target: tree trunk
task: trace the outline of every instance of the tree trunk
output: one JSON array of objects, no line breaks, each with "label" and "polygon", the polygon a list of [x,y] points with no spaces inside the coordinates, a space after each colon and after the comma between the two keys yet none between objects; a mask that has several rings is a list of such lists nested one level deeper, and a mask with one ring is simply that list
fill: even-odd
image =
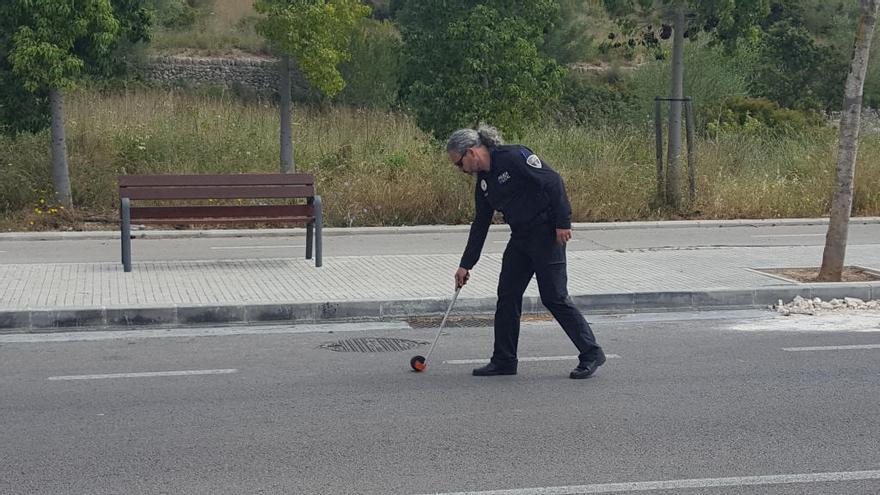
[{"label": "tree trunk", "polygon": [[293,153],[293,145],[291,115],[291,92],[290,69],[290,55],[284,54],[281,58],[279,78],[280,112],[280,167],[281,173],[291,173],[295,172]]},{"label": "tree trunk", "polygon": [[681,134],[682,112],[683,84],[684,63],[683,58],[684,33],[687,28],[685,16],[686,2],[680,1],[675,5],[674,18],[674,27],[672,62],[671,100],[669,123],[669,133],[666,184],[666,199],[669,206],[676,209],[680,206],[681,200],[679,160],[681,152]]},{"label": "tree trunk", "polygon": [[51,88],[50,93],[51,120],[52,161],[53,165],[53,186],[59,202],[67,209],[72,209],[72,199],[68,165],[64,124],[63,97],[59,88]]},{"label": "tree trunk", "polygon": [[831,212],[821,268],[818,277],[818,281],[841,281],[847,243],[848,226],[852,208],[855,166],[858,150],[863,91],[871,44],[876,24],[880,0],[861,0],[861,17],[856,31],[851,69],[847,77],[843,105],[843,113],[840,123],[838,154],[836,168],[836,188],[832,199]]}]

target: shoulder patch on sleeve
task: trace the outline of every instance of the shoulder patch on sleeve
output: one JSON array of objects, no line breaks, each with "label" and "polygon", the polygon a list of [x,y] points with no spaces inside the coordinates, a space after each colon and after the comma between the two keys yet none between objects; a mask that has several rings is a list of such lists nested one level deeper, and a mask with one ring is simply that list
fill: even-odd
[{"label": "shoulder patch on sleeve", "polygon": [[542,164],[540,160],[537,156],[537,155],[532,154],[526,159],[526,163],[530,166],[538,169],[542,168]]}]

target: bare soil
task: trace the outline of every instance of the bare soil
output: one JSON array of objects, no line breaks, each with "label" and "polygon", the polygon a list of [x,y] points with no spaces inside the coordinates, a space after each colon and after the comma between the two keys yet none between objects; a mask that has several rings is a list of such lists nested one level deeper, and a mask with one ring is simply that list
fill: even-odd
[{"label": "bare soil", "polygon": [[[808,268],[792,268],[766,269],[761,271],[801,282],[815,282],[819,272],[819,267],[812,267]],[[859,267],[848,266],[843,269],[841,282],[856,282],[879,281],[880,277]]]}]

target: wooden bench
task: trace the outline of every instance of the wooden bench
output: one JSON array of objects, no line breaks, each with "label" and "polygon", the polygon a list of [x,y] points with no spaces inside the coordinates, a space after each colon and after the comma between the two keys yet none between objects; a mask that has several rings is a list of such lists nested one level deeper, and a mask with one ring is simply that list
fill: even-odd
[{"label": "wooden bench", "polygon": [[[311,259],[314,246],[316,268],[322,266],[322,205],[320,196],[315,195],[313,176],[308,174],[242,174],[238,175],[126,175],[118,177],[120,199],[122,264],[125,272],[131,272],[131,224],[175,224],[261,223],[306,224],[306,259]],[[164,201],[175,200],[179,202],[203,200],[267,200],[291,200],[304,199],[306,204],[180,205],[158,206],[132,206],[132,201]]]}]

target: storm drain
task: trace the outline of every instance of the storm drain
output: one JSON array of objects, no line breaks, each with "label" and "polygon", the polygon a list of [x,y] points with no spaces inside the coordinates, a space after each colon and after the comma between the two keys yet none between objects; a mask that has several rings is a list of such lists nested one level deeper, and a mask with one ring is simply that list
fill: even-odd
[{"label": "storm drain", "polygon": [[427,342],[423,342],[405,339],[393,338],[354,338],[320,344],[320,348],[336,352],[361,352],[365,353],[388,352],[395,352],[408,350],[423,345],[427,345]]}]

